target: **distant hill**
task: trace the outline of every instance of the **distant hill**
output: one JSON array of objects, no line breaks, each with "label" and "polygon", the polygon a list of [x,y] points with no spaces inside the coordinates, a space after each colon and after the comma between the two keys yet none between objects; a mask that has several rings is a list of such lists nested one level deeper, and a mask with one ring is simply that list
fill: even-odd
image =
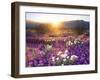
[{"label": "distant hill", "polygon": [[75,20],[71,21],[63,22],[64,26],[65,27],[75,29],[75,28],[78,29],[76,28],[88,29],[89,31],[89,22],[82,20]]},{"label": "distant hill", "polygon": [[26,21],[26,29],[38,28],[43,24],[39,23],[38,23],[30,21]]},{"label": "distant hill", "polygon": [[89,34],[89,24],[90,26],[89,22],[82,20],[75,20],[71,21],[63,22],[64,26],[64,29],[67,29],[65,28],[69,29],[69,28],[73,30],[79,34],[81,34],[85,32]]}]

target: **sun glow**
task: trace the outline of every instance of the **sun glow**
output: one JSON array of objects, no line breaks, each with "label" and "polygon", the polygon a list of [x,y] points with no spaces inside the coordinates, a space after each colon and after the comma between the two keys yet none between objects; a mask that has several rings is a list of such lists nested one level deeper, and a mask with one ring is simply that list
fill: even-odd
[{"label": "sun glow", "polygon": [[52,27],[59,28],[61,27],[61,22],[52,22],[51,25]]}]

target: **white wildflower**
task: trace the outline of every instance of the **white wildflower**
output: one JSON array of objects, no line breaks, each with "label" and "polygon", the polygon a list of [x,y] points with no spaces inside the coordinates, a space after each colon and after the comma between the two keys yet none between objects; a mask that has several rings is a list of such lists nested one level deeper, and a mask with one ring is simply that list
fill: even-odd
[{"label": "white wildflower", "polygon": [[70,59],[70,60],[75,61],[78,59],[78,56],[74,55],[72,55]]}]

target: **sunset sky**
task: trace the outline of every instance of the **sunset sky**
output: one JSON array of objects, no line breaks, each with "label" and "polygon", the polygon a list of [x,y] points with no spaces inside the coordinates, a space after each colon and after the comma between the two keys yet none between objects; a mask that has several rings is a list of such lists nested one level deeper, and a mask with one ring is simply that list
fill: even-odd
[{"label": "sunset sky", "polygon": [[76,20],[80,20],[89,21],[90,19],[89,15],[81,15],[67,14],[58,14],[44,13],[32,13],[28,12],[27,14],[26,12],[26,20],[35,22],[44,23],[54,23],[66,21]]}]

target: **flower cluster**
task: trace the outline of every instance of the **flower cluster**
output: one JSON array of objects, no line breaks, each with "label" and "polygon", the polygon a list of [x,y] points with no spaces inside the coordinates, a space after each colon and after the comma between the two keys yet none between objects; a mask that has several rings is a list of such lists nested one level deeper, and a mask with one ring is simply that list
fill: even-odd
[{"label": "flower cluster", "polygon": [[71,65],[89,64],[89,36],[88,36],[84,34],[80,35],[78,35],[78,37],[73,36],[61,37],[57,38],[59,37],[53,37],[49,39],[50,38],[36,39],[32,39],[32,41],[28,39],[26,49],[26,67],[32,67],[47,66],[56,66]]}]

